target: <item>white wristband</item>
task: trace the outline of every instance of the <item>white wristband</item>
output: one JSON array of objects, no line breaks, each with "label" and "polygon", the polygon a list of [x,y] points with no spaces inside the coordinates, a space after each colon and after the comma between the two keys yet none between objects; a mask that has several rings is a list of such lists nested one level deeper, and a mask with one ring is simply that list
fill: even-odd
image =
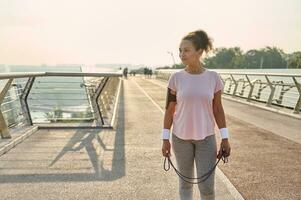
[{"label": "white wristband", "polygon": [[229,137],[229,133],[228,128],[223,128],[219,129],[220,131],[221,138],[224,139]]},{"label": "white wristband", "polygon": [[166,139],[169,140],[170,138],[170,130],[168,129],[163,129],[162,132],[162,139]]}]

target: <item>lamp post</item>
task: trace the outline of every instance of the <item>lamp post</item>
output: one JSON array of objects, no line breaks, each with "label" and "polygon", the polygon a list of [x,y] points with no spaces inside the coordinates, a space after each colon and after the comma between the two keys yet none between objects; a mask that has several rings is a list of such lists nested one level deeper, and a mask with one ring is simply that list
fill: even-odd
[{"label": "lamp post", "polygon": [[175,66],[176,65],[174,57],[174,54],[172,52],[168,51],[166,52],[171,55],[174,65]]}]

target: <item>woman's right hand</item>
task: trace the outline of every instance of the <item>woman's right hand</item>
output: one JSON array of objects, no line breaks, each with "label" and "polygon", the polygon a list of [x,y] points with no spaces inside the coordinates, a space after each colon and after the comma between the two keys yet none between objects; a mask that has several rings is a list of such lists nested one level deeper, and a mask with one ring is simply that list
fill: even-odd
[{"label": "woman's right hand", "polygon": [[171,145],[169,140],[165,139],[163,141],[162,150],[162,154],[164,157],[168,157],[172,154],[170,154]]}]

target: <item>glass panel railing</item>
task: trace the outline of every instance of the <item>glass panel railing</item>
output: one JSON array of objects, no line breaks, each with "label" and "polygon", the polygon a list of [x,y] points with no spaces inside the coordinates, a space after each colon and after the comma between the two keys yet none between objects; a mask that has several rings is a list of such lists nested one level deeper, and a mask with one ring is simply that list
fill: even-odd
[{"label": "glass panel railing", "polygon": [[8,128],[19,126],[23,126],[37,124],[56,124],[85,123],[91,126],[112,127],[112,122],[121,83],[121,73],[91,73],[45,72],[43,73],[5,73],[0,74],[1,93],[0,94],[0,133],[2,137],[4,132],[8,136]]},{"label": "glass panel railing", "polygon": [[34,82],[27,100],[33,123],[58,122],[72,122],[94,121],[93,117],[91,107],[86,89],[83,85],[85,84],[83,77],[38,77]]}]

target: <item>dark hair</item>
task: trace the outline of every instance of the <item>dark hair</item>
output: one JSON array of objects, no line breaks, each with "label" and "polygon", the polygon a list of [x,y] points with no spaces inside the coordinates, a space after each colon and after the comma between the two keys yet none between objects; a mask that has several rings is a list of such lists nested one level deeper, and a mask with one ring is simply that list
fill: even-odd
[{"label": "dark hair", "polygon": [[206,51],[206,53],[213,49],[212,40],[213,39],[209,38],[206,32],[202,30],[198,30],[191,32],[186,35],[182,40],[188,40],[192,42],[196,50],[202,49]]}]

